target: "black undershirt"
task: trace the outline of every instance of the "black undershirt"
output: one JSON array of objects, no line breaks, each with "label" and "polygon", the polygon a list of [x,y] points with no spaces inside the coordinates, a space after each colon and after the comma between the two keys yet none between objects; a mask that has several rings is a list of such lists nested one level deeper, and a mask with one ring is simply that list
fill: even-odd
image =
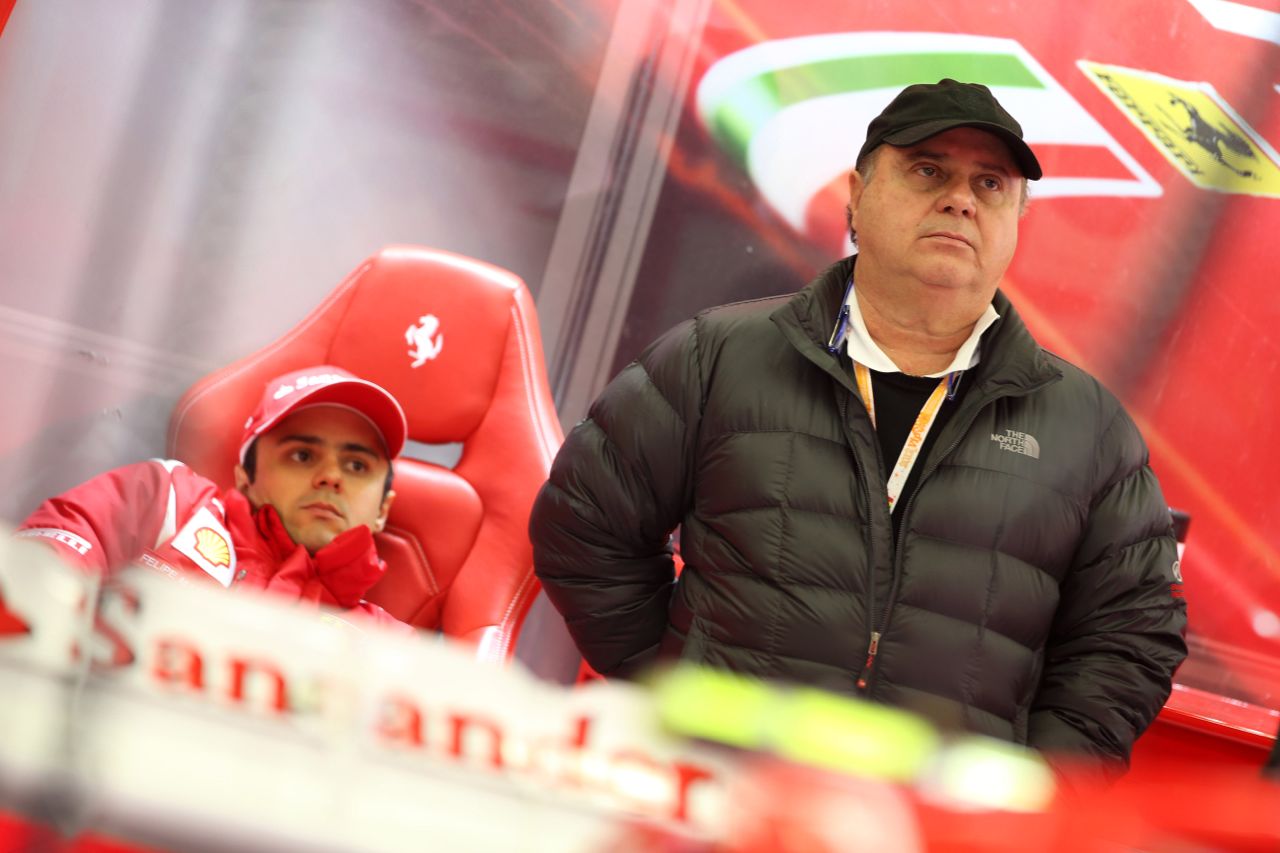
[{"label": "black undershirt", "polygon": [[[921,410],[942,379],[938,378],[910,376],[902,373],[883,373],[870,370],[876,417],[876,430],[882,457],[882,472],[887,480]],[[895,546],[897,541],[901,518],[927,464],[928,456],[944,426],[958,407],[968,385],[962,375],[955,399],[943,402],[907,478],[892,516]]]}]

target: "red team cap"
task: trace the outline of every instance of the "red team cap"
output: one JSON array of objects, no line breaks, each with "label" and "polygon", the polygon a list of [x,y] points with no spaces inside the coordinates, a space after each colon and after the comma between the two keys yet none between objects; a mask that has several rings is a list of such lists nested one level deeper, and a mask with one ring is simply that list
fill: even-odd
[{"label": "red team cap", "polygon": [[287,416],[305,407],[317,405],[331,405],[345,407],[365,417],[380,433],[390,460],[402,451],[407,435],[407,421],[400,403],[386,390],[375,383],[358,378],[346,370],[328,365],[317,365],[279,376],[267,383],[260,403],[246,422],[239,452],[241,465],[252,442],[275,426]]}]

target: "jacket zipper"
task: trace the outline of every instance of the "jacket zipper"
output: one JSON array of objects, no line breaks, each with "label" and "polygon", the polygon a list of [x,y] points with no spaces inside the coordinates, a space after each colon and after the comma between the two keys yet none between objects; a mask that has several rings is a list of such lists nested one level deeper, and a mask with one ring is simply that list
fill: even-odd
[{"label": "jacket zipper", "polygon": [[[869,482],[857,453],[851,443],[850,451],[855,463],[855,469],[862,484],[867,510],[863,520],[864,540],[868,545],[867,613],[870,624],[870,634],[867,655],[864,665],[854,684],[859,692],[866,693],[871,672],[878,649],[881,632],[875,630],[874,613],[876,612],[874,566],[871,559],[870,514],[873,510],[874,505]],[[846,393],[839,396],[842,423],[847,424],[848,403],[850,395]],[[877,455],[877,460],[883,468],[883,463],[879,459],[879,445],[873,442]]]},{"label": "jacket zipper", "polygon": [[865,692],[869,684],[869,680],[878,648],[881,633],[873,630],[870,635],[870,642],[866,660],[863,668],[856,682],[858,689]]},{"label": "jacket zipper", "polygon": [[[979,405],[957,438],[944,454],[937,456],[934,465],[922,473],[914,491],[909,496],[903,511],[893,557],[893,571],[890,591],[879,623],[883,629],[887,629],[892,603],[896,598],[900,582],[902,566],[902,555],[907,526],[907,518],[915,497],[927,478],[944,458],[956,449],[983,408],[998,397],[993,398]],[[868,654],[862,671],[856,683],[859,691],[866,693],[869,689],[874,664],[882,631],[876,631],[873,623]]]},{"label": "jacket zipper", "polygon": [[[864,516],[863,527],[864,540],[869,548],[871,540],[869,511],[871,507],[872,496],[867,478],[859,457],[851,441],[850,446],[850,453],[853,459],[857,478],[862,488],[868,509],[868,513]],[[848,429],[847,416],[849,401],[849,394],[837,392],[842,424]],[[868,584],[868,615],[873,614],[875,607],[874,584]]]},{"label": "jacket zipper", "polygon": [[881,631],[872,630],[868,656],[858,683],[859,689],[865,692],[869,687],[872,670],[880,638],[887,627],[893,603],[898,593],[902,571],[902,556],[907,529],[907,520],[915,498],[927,479],[936,469],[961,443],[982,411],[991,404],[1006,397],[1021,397],[1034,392],[1057,380],[1050,379],[1035,386],[1008,393],[999,393],[976,404],[963,428],[959,430],[956,438],[943,454],[934,456],[934,463],[922,473],[903,510],[893,557],[893,575],[890,589],[880,621]]}]

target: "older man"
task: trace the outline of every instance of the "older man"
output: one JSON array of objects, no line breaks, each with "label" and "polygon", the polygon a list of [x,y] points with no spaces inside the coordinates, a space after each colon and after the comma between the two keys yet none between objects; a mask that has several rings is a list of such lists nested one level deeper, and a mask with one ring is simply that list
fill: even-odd
[{"label": "older man", "polygon": [[346,609],[397,626],[402,624],[362,596],[385,572],[372,536],[383,529],[392,501],[392,461],[404,446],[407,429],[402,407],[387,390],[333,366],[320,365],[282,375],[268,383],[240,438],[240,463],[234,468],[235,488],[220,492],[216,484],[176,461],[155,459],[114,469],[42,504],[23,524],[17,534],[47,543],[65,560],[85,570],[104,574],[137,563],[183,581],[213,581],[225,587],[261,589],[288,599]]},{"label": "older man", "polygon": [[[947,80],[908,87],[872,122],[850,181],[849,225],[859,248],[795,295],[710,309],[664,335],[611,383],[564,445],[533,511],[536,570],[589,662],[601,673],[627,675],[658,659],[684,659],[761,677],[797,681],[925,712],[935,720],[1118,770],[1169,694],[1173,672],[1185,655],[1185,621],[1170,517],[1138,430],[1115,398],[1086,373],[1039,347],[997,285],[1014,255],[1027,181],[1041,178],[1041,168],[1016,122],[983,86]],[[667,540],[679,525],[685,569],[676,583]]]}]

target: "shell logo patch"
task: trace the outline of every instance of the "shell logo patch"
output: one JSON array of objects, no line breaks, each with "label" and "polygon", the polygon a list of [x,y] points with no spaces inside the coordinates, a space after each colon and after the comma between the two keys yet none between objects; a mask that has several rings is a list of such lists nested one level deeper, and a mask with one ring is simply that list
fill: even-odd
[{"label": "shell logo patch", "polygon": [[1199,187],[1224,192],[1280,198],[1280,155],[1208,83],[1178,80],[1145,71],[1082,61],[1078,64],[1087,75],[1186,178]]},{"label": "shell logo patch", "polygon": [[229,544],[224,536],[211,528],[207,527],[202,527],[195,532],[195,550],[213,565],[229,567],[231,559],[231,550]]},{"label": "shell logo patch", "polygon": [[235,572],[236,559],[230,536],[219,517],[206,505],[199,508],[170,542],[171,547],[200,569],[226,587],[231,585]]}]

